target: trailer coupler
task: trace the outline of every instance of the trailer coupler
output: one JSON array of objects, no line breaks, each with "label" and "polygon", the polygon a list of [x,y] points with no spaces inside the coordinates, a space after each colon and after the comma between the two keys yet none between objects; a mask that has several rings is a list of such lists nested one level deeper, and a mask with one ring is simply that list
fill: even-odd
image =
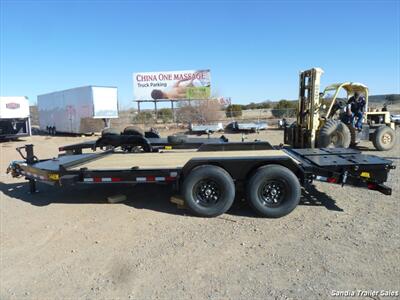
[{"label": "trailer coupler", "polygon": [[11,175],[13,178],[20,177],[21,175],[17,170],[16,164],[17,166],[17,161],[12,161],[7,168],[6,173],[7,174],[11,173]]},{"label": "trailer coupler", "polygon": [[[12,177],[17,178],[21,177],[22,176],[20,168],[18,167],[18,163],[21,163],[21,161],[14,161],[12,162],[11,162],[6,171],[7,175],[9,173],[11,173]],[[36,180],[31,178],[26,178],[29,182],[29,190],[31,194],[33,194],[37,192],[36,185]]]}]

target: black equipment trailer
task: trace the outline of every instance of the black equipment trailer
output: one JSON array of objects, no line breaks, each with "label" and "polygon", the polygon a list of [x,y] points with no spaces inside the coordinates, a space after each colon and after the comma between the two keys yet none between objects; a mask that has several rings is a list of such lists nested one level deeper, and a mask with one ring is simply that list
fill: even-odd
[{"label": "black equipment trailer", "polygon": [[236,194],[242,193],[255,211],[263,217],[279,217],[289,214],[300,202],[301,188],[307,189],[315,179],[340,186],[346,184],[378,191],[386,195],[391,195],[391,189],[383,184],[387,181],[389,170],[396,168],[391,161],[371,155],[365,155],[356,150],[336,148],[312,149],[275,149],[268,143],[208,143],[201,145],[198,149],[171,151],[160,151],[156,153],[128,153],[112,149],[102,152],[67,155],[61,155],[57,158],[40,160],[34,155],[33,144],[17,148],[24,160],[12,162],[7,170],[15,177],[23,176],[30,182],[30,191],[35,193],[37,181],[57,186],[112,184],[170,184],[176,196],[183,199],[185,205],[195,216],[212,217],[225,213],[233,204]]}]

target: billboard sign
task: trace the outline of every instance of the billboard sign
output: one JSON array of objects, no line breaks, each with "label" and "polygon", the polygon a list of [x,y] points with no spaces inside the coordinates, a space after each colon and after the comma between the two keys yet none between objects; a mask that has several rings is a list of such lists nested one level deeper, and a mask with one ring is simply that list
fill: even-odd
[{"label": "billboard sign", "polygon": [[140,73],[133,73],[134,95],[135,100],[149,100],[172,99],[191,99],[195,100],[208,99],[210,98],[210,70],[187,70],[183,71],[150,72]]}]

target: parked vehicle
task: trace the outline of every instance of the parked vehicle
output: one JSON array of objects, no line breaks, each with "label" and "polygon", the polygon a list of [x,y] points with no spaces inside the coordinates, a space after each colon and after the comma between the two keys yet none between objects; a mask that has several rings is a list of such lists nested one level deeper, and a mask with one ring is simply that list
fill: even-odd
[{"label": "parked vehicle", "polygon": [[48,131],[54,134],[57,132],[64,133],[83,134],[88,133],[99,132],[104,128],[110,126],[110,119],[118,118],[118,100],[116,87],[92,86],[86,86],[40,95],[37,97],[38,101],[38,108],[40,129],[44,131]]},{"label": "parked vehicle", "polygon": [[29,102],[27,97],[0,97],[0,140],[12,139],[25,136],[30,136],[31,134],[30,114],[29,107]]},{"label": "parked vehicle", "polygon": [[396,114],[398,115],[391,115],[391,122],[395,123],[396,125],[400,125],[400,114]]},{"label": "parked vehicle", "polygon": [[324,70],[317,68],[313,68],[300,73],[299,95],[297,119],[295,123],[290,126],[285,128],[284,137],[284,143],[290,145],[295,148],[333,147],[342,148],[347,148],[350,146],[355,146],[362,140],[371,141],[376,149],[380,151],[384,151],[392,149],[396,143],[395,125],[391,120],[389,111],[364,111],[362,119],[362,129],[356,129],[349,119],[346,109],[348,100],[357,93],[365,96],[365,107],[368,108],[368,102],[369,92],[368,87],[361,83],[353,82],[347,82],[332,84],[328,86],[320,94],[320,80]]}]

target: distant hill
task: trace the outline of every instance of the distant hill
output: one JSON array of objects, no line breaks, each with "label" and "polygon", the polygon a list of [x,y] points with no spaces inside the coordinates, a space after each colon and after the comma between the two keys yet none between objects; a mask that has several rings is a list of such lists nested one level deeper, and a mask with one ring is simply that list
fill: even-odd
[{"label": "distant hill", "polygon": [[370,95],[369,98],[369,102],[372,103],[381,103],[388,102],[389,105],[394,104],[400,104],[400,94],[385,94],[383,95]]},{"label": "distant hill", "polygon": [[[396,104],[400,104],[400,94],[383,94],[381,95],[370,95],[369,98],[369,102],[375,104],[383,103],[388,102],[389,105]],[[272,108],[276,106],[279,102],[280,101],[274,101],[266,100],[268,101],[256,102],[258,103],[250,102],[250,103],[246,105],[242,105],[244,110],[245,109],[251,109],[268,108]],[[291,102],[298,101],[297,99],[293,100],[286,100]]]}]

